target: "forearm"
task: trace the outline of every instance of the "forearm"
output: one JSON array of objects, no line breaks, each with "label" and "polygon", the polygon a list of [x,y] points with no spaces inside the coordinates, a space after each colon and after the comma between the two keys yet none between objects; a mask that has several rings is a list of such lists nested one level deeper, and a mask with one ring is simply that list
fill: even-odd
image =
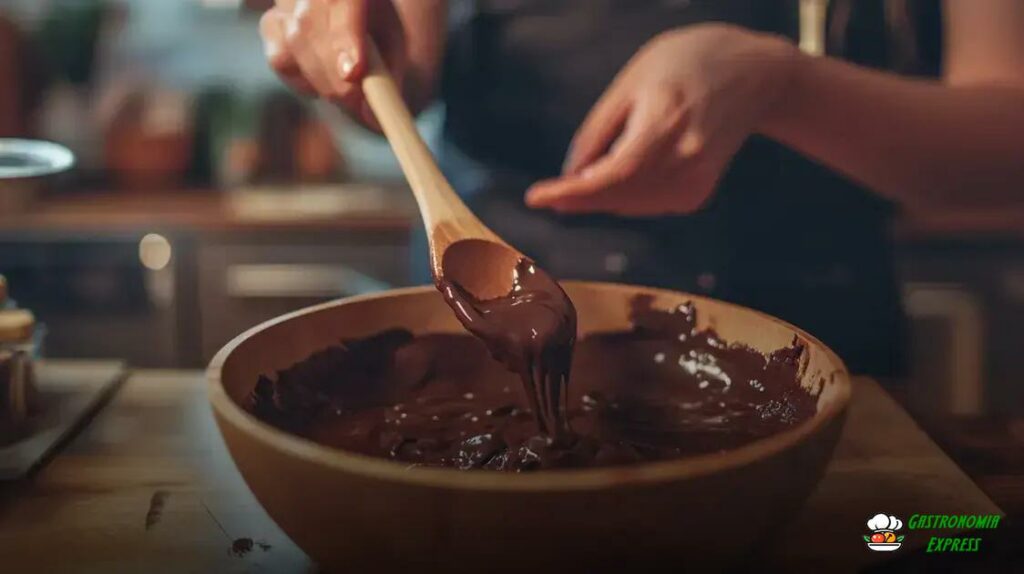
[{"label": "forearm", "polygon": [[904,78],[861,68],[839,61],[800,55],[791,65],[787,93],[761,128],[762,133],[801,152],[862,183],[882,195],[903,202],[922,204],[963,204],[1004,199],[1024,191],[1024,84],[994,83],[959,86]]},{"label": "forearm", "polygon": [[404,91],[410,107],[417,113],[429,105],[435,96],[447,39],[447,18],[448,2],[444,0],[396,0],[395,5],[406,32],[407,50],[409,65],[405,79]]}]

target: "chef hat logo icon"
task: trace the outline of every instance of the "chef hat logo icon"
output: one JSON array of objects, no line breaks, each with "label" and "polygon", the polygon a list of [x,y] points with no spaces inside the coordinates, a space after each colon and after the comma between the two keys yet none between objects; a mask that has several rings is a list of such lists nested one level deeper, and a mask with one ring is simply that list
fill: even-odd
[{"label": "chef hat logo icon", "polygon": [[868,520],[866,524],[868,529],[872,531],[872,535],[864,535],[864,540],[867,544],[868,548],[874,551],[893,551],[901,547],[904,536],[902,535],[897,536],[894,532],[903,528],[903,521],[893,515],[879,513]]},{"label": "chef hat logo icon", "polygon": [[867,521],[867,526],[870,530],[875,531],[888,530],[893,531],[901,529],[903,525],[903,521],[892,515],[878,514]]}]

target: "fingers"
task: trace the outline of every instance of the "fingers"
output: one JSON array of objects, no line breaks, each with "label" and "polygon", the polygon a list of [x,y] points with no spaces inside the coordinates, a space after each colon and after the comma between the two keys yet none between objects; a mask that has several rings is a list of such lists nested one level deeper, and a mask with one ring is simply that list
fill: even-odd
[{"label": "fingers", "polygon": [[624,204],[630,201],[626,183],[630,180],[638,177],[638,165],[620,157],[608,157],[599,161],[579,175],[571,175],[536,183],[527,191],[526,204],[533,208],[547,208],[559,211],[585,212],[612,211],[615,203]]},{"label": "fingers", "polygon": [[294,90],[309,95],[315,93],[315,89],[304,77],[286,42],[286,33],[285,29],[287,14],[276,8],[272,8],[263,14],[260,21],[260,30],[264,45],[265,53],[268,64],[278,75],[282,80]]},{"label": "fingers", "polygon": [[292,62],[291,58],[285,47],[284,24],[285,13],[276,8],[271,8],[260,17],[259,27],[261,36],[264,46],[265,54],[269,64],[276,69],[285,62]]},{"label": "fingers", "polygon": [[299,0],[296,4],[296,9],[292,16],[300,22],[300,36],[299,40],[309,52],[315,56],[329,86],[329,91],[320,93],[323,97],[337,101],[343,101],[354,88],[353,84],[345,80],[339,66],[342,62],[341,54],[345,54],[349,65],[347,72],[351,73],[355,51],[349,46],[355,41],[344,25],[332,30],[332,20],[336,20],[336,13],[347,12],[349,6],[361,2],[331,2],[327,0]]},{"label": "fingers", "polygon": [[680,158],[684,160],[696,160],[705,153],[707,145],[707,136],[708,130],[707,123],[707,115],[703,108],[691,110],[677,147],[677,153]]},{"label": "fingers", "polygon": [[367,0],[278,0],[277,7],[268,10],[261,19],[260,26],[269,64],[290,86],[302,92],[311,93],[347,106],[359,113],[362,99],[358,92],[358,83],[365,72],[365,48],[368,12]]},{"label": "fingers", "polygon": [[647,175],[645,171],[654,170],[671,160],[673,146],[679,141],[680,133],[686,126],[685,110],[672,98],[655,95],[637,102],[622,134],[607,154],[576,174],[539,183],[529,190],[526,197],[527,204],[532,207],[562,208],[608,210],[608,201],[615,200],[623,204],[631,201],[630,196]]},{"label": "fingers", "polygon": [[367,69],[366,48],[366,41],[369,23],[368,4],[365,0],[346,1],[338,0],[329,0],[329,49],[331,53],[328,57],[333,60],[333,67],[337,72],[339,79],[350,84],[357,84],[362,78]]},{"label": "fingers", "polygon": [[325,61],[317,47],[317,40],[324,36],[326,31],[326,20],[314,0],[297,0],[293,11],[286,17],[285,30],[286,44],[306,80],[312,85],[321,97],[330,97],[336,95],[335,85]]},{"label": "fingers", "polygon": [[337,68],[340,78],[348,84],[349,88],[345,105],[360,122],[372,130],[381,131],[375,115],[370,108],[361,91],[361,82],[369,68],[369,49],[368,40],[371,24],[371,8],[368,0],[333,0],[331,11],[331,24]]},{"label": "fingers", "polygon": [[379,126],[362,93],[361,82],[368,68],[368,33],[372,32],[380,47],[381,51],[400,87],[404,63],[405,46],[400,18],[390,1],[354,0],[277,0],[276,5],[263,16],[260,25],[269,63],[287,84],[298,91],[317,96],[343,106],[367,127],[379,130]]},{"label": "fingers", "polygon": [[584,121],[571,143],[563,169],[563,174],[575,174],[606,153],[620,134],[629,115],[630,108],[627,100],[623,98],[613,89],[600,99]]},{"label": "fingers", "polygon": [[[528,197],[527,204],[531,207],[542,207],[559,213],[586,214],[599,213],[625,215],[630,208],[629,199],[623,197],[614,190],[592,190],[586,194],[574,195],[570,194],[562,195],[544,206],[533,204]],[[549,180],[536,183],[533,189],[543,190],[550,186],[560,185],[559,180]]]}]

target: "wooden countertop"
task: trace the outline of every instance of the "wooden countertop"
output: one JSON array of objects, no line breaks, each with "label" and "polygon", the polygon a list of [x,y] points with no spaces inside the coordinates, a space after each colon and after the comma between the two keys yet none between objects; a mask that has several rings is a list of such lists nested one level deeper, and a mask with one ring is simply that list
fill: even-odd
[{"label": "wooden countertop", "polygon": [[[11,572],[315,572],[308,559],[271,521],[243,483],[221,441],[207,404],[204,379],[200,372],[142,371],[135,373],[90,426],[30,481],[0,488],[0,553]],[[853,572],[890,557],[868,551],[861,539],[867,518],[883,510],[907,519],[911,513],[995,513],[999,510],[874,381],[858,377],[845,430],[827,474],[799,516],[778,518],[789,534],[770,551],[763,564],[784,571]],[[926,544],[931,533],[908,530],[903,556],[914,556],[914,549]],[[249,552],[232,552],[237,539],[252,539],[255,544]]]},{"label": "wooden countertop", "polygon": [[894,229],[896,240],[902,242],[945,240],[958,241],[1001,241],[1024,242],[1024,204],[1017,204],[999,208],[962,210],[954,209],[927,211],[912,211],[900,215],[896,221]]},{"label": "wooden countertop", "polygon": [[[348,231],[355,230],[407,232],[415,215],[414,206],[400,192],[375,190],[359,187],[352,193],[360,193],[368,199],[362,207],[345,201],[346,190],[321,189],[299,190],[291,197],[287,191],[246,193],[188,190],[153,193],[79,193],[39,200],[23,213],[0,213],[0,232],[14,233],[25,232],[126,232],[163,230],[201,233],[243,231],[299,230],[306,231]],[[393,199],[394,205],[386,204]]]},{"label": "wooden countertop", "polygon": [[[300,197],[286,203],[288,191],[280,191],[281,201],[274,205],[259,201],[236,201],[232,195],[224,192],[188,190],[145,193],[107,192],[70,194],[38,201],[27,213],[0,213],[0,232],[110,232],[161,229],[204,232],[224,232],[254,230],[292,230],[335,231],[355,230],[406,231],[417,218],[411,194],[396,188],[384,203],[375,197],[376,205],[365,211],[317,210],[316,201],[337,206],[338,198],[333,201],[314,189],[315,201]],[[899,242],[1001,240],[1024,242],[1024,204],[992,209],[918,211],[904,213],[894,222],[894,235]],[[336,193],[344,198],[346,191]]]}]

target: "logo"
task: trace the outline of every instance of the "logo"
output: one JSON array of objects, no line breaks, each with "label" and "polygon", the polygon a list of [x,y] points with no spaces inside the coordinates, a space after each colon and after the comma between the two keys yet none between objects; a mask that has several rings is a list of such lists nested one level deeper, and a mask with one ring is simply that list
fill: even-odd
[{"label": "logo", "polygon": [[896,536],[896,531],[900,530],[903,526],[903,521],[892,515],[878,514],[867,521],[867,528],[872,531],[872,535],[864,535],[863,538],[870,550],[883,552],[894,551],[900,548],[904,539],[903,535]]}]

